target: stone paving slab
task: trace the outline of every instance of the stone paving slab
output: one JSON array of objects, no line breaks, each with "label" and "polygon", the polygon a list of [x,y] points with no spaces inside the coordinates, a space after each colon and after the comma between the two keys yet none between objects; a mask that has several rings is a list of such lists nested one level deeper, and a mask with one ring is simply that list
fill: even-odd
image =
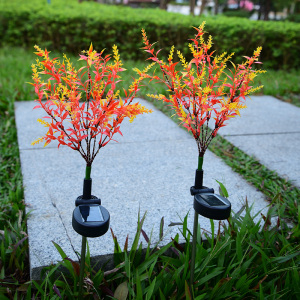
[{"label": "stone paving slab", "polygon": [[[131,124],[125,122],[122,130],[124,137],[119,137],[119,143],[109,144],[100,151],[93,164],[92,172],[93,184],[93,194],[101,198],[103,206],[107,208],[111,216],[111,226],[121,245],[124,245],[127,234],[129,234],[129,246],[132,244],[137,224],[138,213],[148,212],[143,228],[148,235],[152,234],[152,243],[158,240],[160,219],[164,217],[166,235],[162,244],[168,243],[179,231],[178,226],[168,227],[171,222],[178,222],[189,212],[188,226],[192,231],[193,213],[193,200],[189,192],[190,186],[194,184],[194,175],[197,164],[197,147],[192,137],[149,103],[141,99],[144,105],[155,110],[152,114],[140,116]],[[52,243],[54,241],[59,244],[71,259],[78,260],[74,250],[80,252],[81,238],[72,228],[71,222],[75,198],[82,194],[82,184],[85,171],[85,162],[76,151],[62,147],[58,150],[55,144],[43,148],[30,146],[30,142],[43,135],[46,129],[35,120],[44,115],[43,110],[31,110],[36,105],[31,101],[15,103],[16,120],[27,211],[30,215],[27,223],[29,239],[31,278],[38,279],[42,267],[62,260]],[[224,183],[228,190],[233,211],[238,211],[247,198],[250,204],[254,203],[254,214],[268,206],[263,195],[234,172],[217,157],[208,151],[205,158],[204,167],[205,172],[204,184],[218,190],[216,179]],[[92,257],[103,263],[113,251],[114,246],[110,231],[102,237],[88,240]],[[201,228],[210,229],[210,221],[200,216]]]},{"label": "stone paving slab", "polygon": [[300,187],[300,108],[290,104],[281,101],[271,96],[251,96],[251,99],[247,99],[247,108],[241,111],[241,117],[236,117],[228,121],[228,125],[220,129],[218,133],[249,155],[256,157],[260,162],[271,170],[275,171],[282,177],[290,180],[295,185]]}]

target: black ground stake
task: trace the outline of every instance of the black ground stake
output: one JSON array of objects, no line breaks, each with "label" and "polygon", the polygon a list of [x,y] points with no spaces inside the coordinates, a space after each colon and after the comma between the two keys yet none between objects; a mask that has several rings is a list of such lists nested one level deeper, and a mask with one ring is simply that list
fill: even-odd
[{"label": "black ground stake", "polygon": [[[85,178],[84,181],[83,191],[83,195],[78,197],[75,201],[75,208],[73,212],[72,220],[72,224],[73,228],[76,232],[82,236],[81,256],[80,265],[79,292],[79,299],[82,299],[82,293],[84,272],[87,237],[99,237],[103,235],[108,231],[109,227],[110,216],[108,211],[101,204],[101,200],[95,196],[91,195],[92,180],[91,178]],[[89,177],[90,171],[87,176]]]},{"label": "black ground stake", "polygon": [[193,235],[192,246],[191,265],[190,286],[192,290],[194,280],[195,262],[196,250],[198,227],[198,214],[210,219],[218,220],[222,220],[227,219],[230,215],[231,207],[231,203],[225,198],[219,195],[214,194],[214,189],[203,186],[203,170],[196,170],[195,179],[195,185],[191,187],[190,191],[194,198],[194,216]]}]

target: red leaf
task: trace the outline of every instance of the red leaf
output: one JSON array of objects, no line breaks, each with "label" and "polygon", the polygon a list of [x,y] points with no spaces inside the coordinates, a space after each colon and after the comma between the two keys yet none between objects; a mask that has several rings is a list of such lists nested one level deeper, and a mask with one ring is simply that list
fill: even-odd
[{"label": "red leaf", "polygon": [[179,257],[180,257],[180,255],[178,251],[173,247],[169,248]]},{"label": "red leaf", "polygon": [[79,278],[80,270],[80,265],[76,262],[75,262],[71,259],[67,257],[64,259],[70,261],[73,267],[75,273]]},{"label": "red leaf", "polygon": [[148,236],[142,228],[141,231],[141,232],[143,236],[147,243],[149,243],[149,237]]},{"label": "red leaf", "polygon": [[117,132],[122,136],[123,136],[122,132],[120,131],[120,127],[116,127],[114,131]]},{"label": "red leaf", "polygon": [[55,284],[54,283],[53,288],[54,292],[60,297],[58,298],[62,298],[60,292]]},{"label": "red leaf", "polygon": [[124,246],[124,252],[127,251],[128,247],[128,243],[129,235],[127,235]]}]

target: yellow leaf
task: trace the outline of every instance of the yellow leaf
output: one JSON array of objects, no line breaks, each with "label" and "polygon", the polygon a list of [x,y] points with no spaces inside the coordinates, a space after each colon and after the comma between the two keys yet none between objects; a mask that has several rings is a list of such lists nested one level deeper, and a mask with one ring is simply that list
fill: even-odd
[{"label": "yellow leaf", "polygon": [[117,287],[117,288],[114,294],[114,298],[118,299],[119,300],[125,300],[127,299],[128,293],[127,281],[126,281],[122,283]]},{"label": "yellow leaf", "polygon": [[93,50],[93,46],[92,43],[90,45],[89,52],[90,54]]}]

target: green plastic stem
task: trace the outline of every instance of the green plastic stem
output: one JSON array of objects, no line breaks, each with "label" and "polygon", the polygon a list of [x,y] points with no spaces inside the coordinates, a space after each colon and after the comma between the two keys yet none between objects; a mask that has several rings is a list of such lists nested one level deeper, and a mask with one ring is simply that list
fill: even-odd
[{"label": "green plastic stem", "polygon": [[198,214],[195,210],[194,215],[194,224],[193,231],[192,248],[191,263],[191,267],[190,284],[191,292],[193,291],[194,277],[195,264],[196,250],[197,239],[198,227]]},{"label": "green plastic stem", "polygon": [[[86,246],[87,238],[83,236],[82,237],[81,256],[80,266],[80,270],[79,287],[79,299],[82,299],[83,287],[83,282],[84,272],[85,262]],[[87,165],[86,166],[86,170],[85,179],[91,179],[91,166]]]},{"label": "green plastic stem", "polygon": [[203,165],[203,161],[204,157],[202,156],[198,156],[198,169],[199,171],[202,170]]},{"label": "green plastic stem", "polygon": [[87,164],[86,169],[85,179],[90,179],[91,177],[90,178],[91,174],[91,166],[88,166]]},{"label": "green plastic stem", "polygon": [[82,237],[82,242],[81,253],[80,270],[79,288],[79,299],[82,299],[83,285],[84,270],[85,264],[85,260],[86,244],[87,238],[83,236]]}]

